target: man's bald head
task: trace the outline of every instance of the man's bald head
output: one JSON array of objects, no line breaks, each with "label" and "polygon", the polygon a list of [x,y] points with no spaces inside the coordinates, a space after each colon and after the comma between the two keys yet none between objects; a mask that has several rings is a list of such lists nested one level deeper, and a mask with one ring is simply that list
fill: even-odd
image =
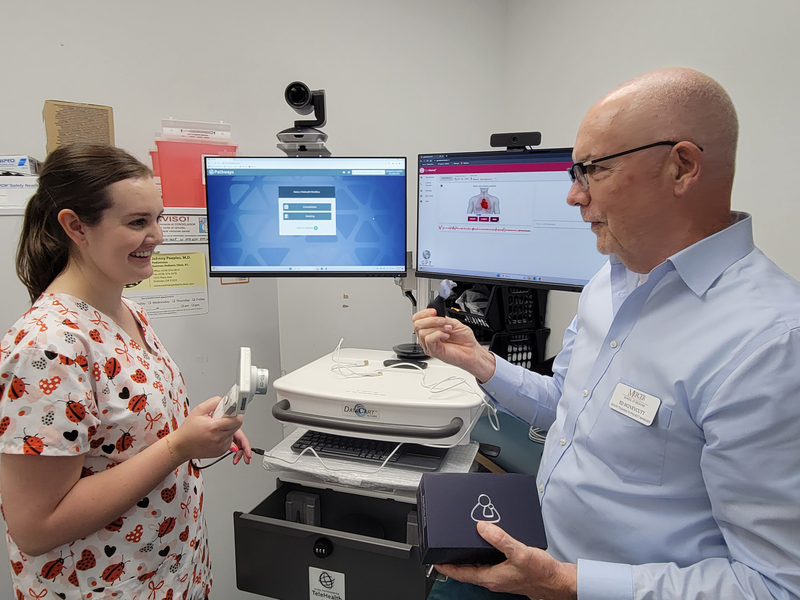
[{"label": "man's bald head", "polygon": [[738,135],[738,119],[732,101],[720,84],[703,73],[687,68],[669,68],[648,72],[625,83],[610,92],[594,105],[587,115],[608,119],[612,131],[616,130],[633,146],[664,140],[678,141],[687,140],[701,146],[711,175],[728,180],[732,184]]},{"label": "man's bald head", "polygon": [[[635,78],[608,93],[587,112],[579,128],[574,149],[575,160],[581,163],[588,161],[585,180],[576,179],[567,197],[568,204],[580,207],[584,220],[591,223],[601,252],[616,254],[629,269],[644,274],[677,252],[730,225],[730,208],[739,122],[729,96],[715,80],[694,70],[673,68],[653,71]],[[675,142],[671,146],[659,142]]]}]

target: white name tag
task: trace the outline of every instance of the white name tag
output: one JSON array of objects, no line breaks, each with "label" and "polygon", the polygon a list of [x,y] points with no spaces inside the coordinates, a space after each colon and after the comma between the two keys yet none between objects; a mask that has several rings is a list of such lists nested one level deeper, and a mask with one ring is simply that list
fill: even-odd
[{"label": "white name tag", "polygon": [[616,387],[609,404],[610,408],[647,426],[651,425],[661,403],[660,399],[656,397],[638,390],[626,384],[619,383]]}]

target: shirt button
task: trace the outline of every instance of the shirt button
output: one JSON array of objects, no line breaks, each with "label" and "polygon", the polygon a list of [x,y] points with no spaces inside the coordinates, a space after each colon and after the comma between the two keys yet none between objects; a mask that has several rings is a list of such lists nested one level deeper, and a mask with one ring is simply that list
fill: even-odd
[{"label": "shirt button", "polygon": [[620,292],[619,295],[621,297],[623,297],[625,295],[624,292]]},{"label": "shirt button", "polygon": [[610,343],[610,347],[612,348],[616,348],[618,345],[618,343],[614,340],[613,339]]},{"label": "shirt button", "polygon": [[538,487],[539,492],[542,493],[544,492],[544,488],[543,484],[540,484]]},{"label": "shirt button", "polygon": [[560,440],[560,444],[561,446],[565,446],[567,442],[566,438],[561,438]]},{"label": "shirt button", "polygon": [[583,390],[581,393],[584,398],[588,397],[589,393],[588,390]]}]

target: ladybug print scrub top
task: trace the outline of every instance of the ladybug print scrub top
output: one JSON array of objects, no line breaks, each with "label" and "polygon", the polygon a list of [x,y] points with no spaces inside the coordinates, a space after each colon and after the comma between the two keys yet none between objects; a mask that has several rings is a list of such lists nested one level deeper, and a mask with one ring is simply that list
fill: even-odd
[{"label": "ladybug print scrub top", "polygon": [[[143,309],[128,299],[123,300],[140,326],[147,347],[142,347],[111,319],[79,299],[65,294],[44,294],[0,341],[0,453],[48,456],[84,456],[83,478],[114,467],[174,430],[183,422],[189,410],[185,384],[180,372],[157,338]],[[211,586],[210,562],[203,511],[203,483],[201,473],[189,462],[180,466],[129,511],[113,519],[102,530],[37,557],[23,555],[6,531],[15,598],[62,598],[66,600],[144,599],[163,598],[195,600],[207,597]]]}]

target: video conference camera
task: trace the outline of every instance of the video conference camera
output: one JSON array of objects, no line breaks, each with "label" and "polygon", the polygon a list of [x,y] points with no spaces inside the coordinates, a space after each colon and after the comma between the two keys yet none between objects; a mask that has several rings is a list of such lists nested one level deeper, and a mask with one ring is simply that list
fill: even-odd
[{"label": "video conference camera", "polygon": [[291,157],[314,156],[330,156],[330,152],[325,146],[328,135],[316,128],[324,126],[326,122],[325,99],[325,90],[311,90],[305,83],[298,81],[294,81],[287,86],[284,93],[284,97],[288,105],[294,109],[298,114],[305,115],[314,114],[314,120],[296,120],[293,127],[282,131],[277,134],[278,142],[277,147]]},{"label": "video conference camera", "polygon": [[490,138],[490,145],[493,147],[504,147],[510,151],[521,151],[528,147],[541,145],[541,132],[520,132],[518,133],[500,133],[492,134]]}]

